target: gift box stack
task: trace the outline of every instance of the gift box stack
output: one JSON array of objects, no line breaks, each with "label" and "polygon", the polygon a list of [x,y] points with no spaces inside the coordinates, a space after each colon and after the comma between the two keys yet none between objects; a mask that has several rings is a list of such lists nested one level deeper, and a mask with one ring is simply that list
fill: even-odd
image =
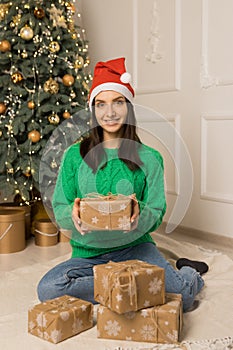
[{"label": "gift box stack", "polygon": [[110,262],[106,264],[94,266],[94,299],[100,303],[97,314],[97,333],[99,338],[117,339],[144,342],[167,343],[178,343],[182,325],[182,296],[179,294],[165,293],[164,273],[164,269],[138,260],[130,260],[118,263]]},{"label": "gift box stack", "polygon": [[93,307],[92,303],[73,297],[66,295],[37,304],[28,311],[28,332],[34,335],[53,343],[57,343],[82,332],[92,327],[93,325]]},{"label": "gift box stack", "polygon": [[130,230],[131,225],[130,221],[132,209],[132,200],[129,196],[119,195],[113,195],[103,196],[96,193],[93,193],[82,199],[80,203],[80,217],[82,224],[82,228],[86,230],[94,230],[92,231],[101,230]]}]

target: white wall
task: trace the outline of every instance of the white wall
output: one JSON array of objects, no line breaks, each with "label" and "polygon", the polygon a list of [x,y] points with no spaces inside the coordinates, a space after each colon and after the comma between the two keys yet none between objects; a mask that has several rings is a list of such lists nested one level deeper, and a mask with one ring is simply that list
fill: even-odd
[{"label": "white wall", "polygon": [[[233,28],[233,0],[97,0],[82,0],[80,4],[83,26],[86,30],[89,41],[89,52],[93,67],[98,60],[105,60],[122,56],[126,56],[128,69],[132,74],[137,97],[135,103],[151,108],[163,115],[176,130],[168,138],[170,145],[164,145],[157,137],[171,131],[165,121],[159,119],[157,114],[139,117],[139,125],[143,127],[141,134],[144,141],[159,149],[164,156],[165,164],[168,210],[165,220],[170,221],[172,209],[182,195],[183,189],[186,185],[186,192],[192,192],[191,202],[181,224],[185,226],[229,237],[233,236],[233,90],[233,48],[231,44]],[[190,155],[193,172],[193,182],[190,176],[189,167],[182,159],[182,146],[179,140],[183,140]],[[176,167],[169,150],[174,147]],[[193,190],[189,187],[193,183]],[[145,130],[150,130],[150,135]]]}]

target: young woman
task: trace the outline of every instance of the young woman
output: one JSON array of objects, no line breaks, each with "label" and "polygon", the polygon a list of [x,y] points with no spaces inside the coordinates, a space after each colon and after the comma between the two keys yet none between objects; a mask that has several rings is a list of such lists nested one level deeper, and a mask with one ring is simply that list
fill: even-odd
[{"label": "young woman", "polygon": [[[127,260],[138,259],[165,268],[165,282],[166,292],[182,293],[184,311],[191,309],[196,295],[202,288],[204,284],[201,274],[207,271],[208,267],[205,263],[182,259],[177,260],[177,269],[173,268],[159,252],[150,234],[157,229],[161,223],[166,210],[166,203],[164,189],[164,181],[163,160],[159,152],[141,143],[136,131],[136,123],[133,104],[134,91],[129,81],[130,75],[126,71],[124,57],[104,62],[100,62],[96,64],[89,100],[90,109],[92,113],[91,128],[89,135],[82,142],[72,145],[64,154],[53,197],[53,205],[56,221],[61,227],[72,231],[71,243],[72,249],[72,258],[56,266],[43,277],[38,286],[38,297],[42,301],[66,294],[81,298],[95,303],[93,295],[93,266],[111,261],[118,262]],[[120,194],[131,196],[133,204],[130,231],[85,231],[80,220],[80,200],[93,192],[99,195]]]}]

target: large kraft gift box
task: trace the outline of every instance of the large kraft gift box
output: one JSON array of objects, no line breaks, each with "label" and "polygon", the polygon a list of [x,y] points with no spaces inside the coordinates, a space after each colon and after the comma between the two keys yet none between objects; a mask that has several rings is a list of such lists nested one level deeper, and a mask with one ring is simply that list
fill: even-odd
[{"label": "large kraft gift box", "polygon": [[80,218],[82,222],[82,228],[85,229],[94,231],[97,230],[130,230],[131,226],[130,220],[132,211],[132,200],[129,196],[119,195],[112,195],[104,196],[96,194],[94,195],[91,194],[86,197],[82,199],[80,203]]},{"label": "large kraft gift box", "polygon": [[182,320],[183,316],[182,311],[182,296],[179,294],[173,294],[171,293],[166,295],[166,303],[163,305],[147,308],[134,312],[125,313],[120,315],[101,305],[99,306],[97,314],[97,334],[98,338],[103,338],[144,342],[167,343],[178,343],[182,327]]},{"label": "large kraft gift box", "polygon": [[138,260],[130,260],[116,263],[111,261],[108,263],[94,266],[94,298],[101,304],[120,314],[131,311],[135,311],[143,308],[165,303],[165,291],[164,280],[165,278],[164,269],[154,265]]},{"label": "large kraft gift box", "polygon": [[93,305],[89,302],[73,297],[65,295],[33,306],[28,312],[28,332],[53,343],[57,343],[82,332],[92,327],[93,325]]}]

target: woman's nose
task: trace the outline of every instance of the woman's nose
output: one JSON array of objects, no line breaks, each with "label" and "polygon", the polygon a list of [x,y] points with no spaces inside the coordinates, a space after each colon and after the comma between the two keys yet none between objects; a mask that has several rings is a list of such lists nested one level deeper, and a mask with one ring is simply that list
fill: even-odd
[{"label": "woman's nose", "polygon": [[112,103],[108,103],[107,106],[106,114],[109,116],[115,115],[115,111]]}]

